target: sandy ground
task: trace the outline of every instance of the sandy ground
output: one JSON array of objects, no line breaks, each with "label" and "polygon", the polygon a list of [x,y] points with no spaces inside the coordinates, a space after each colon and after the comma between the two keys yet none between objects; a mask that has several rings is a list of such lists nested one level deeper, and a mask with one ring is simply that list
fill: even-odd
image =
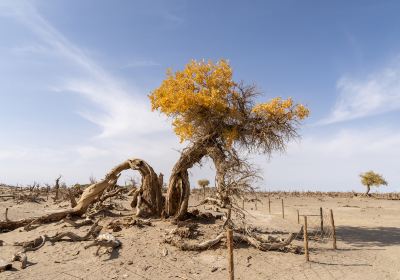
[{"label": "sandy ground", "polygon": [[[246,203],[245,207],[252,223],[272,229],[298,229],[296,209],[302,214],[319,214],[319,207],[334,210],[338,241],[338,250],[332,250],[329,238],[323,242],[310,242],[311,253],[310,257],[311,261],[307,263],[303,255],[279,252],[262,252],[242,244],[236,244],[234,252],[235,279],[388,279],[400,279],[400,202],[396,201],[361,198],[330,198],[326,197],[314,198],[300,197],[284,198],[285,206],[285,220],[281,218],[281,197],[273,197],[272,202],[272,215],[268,214],[268,201],[264,198],[255,211],[254,203]],[[166,231],[176,227],[167,221],[154,221],[152,227],[139,228],[135,227],[127,228],[113,234],[122,242],[122,247],[111,254],[94,255],[96,248],[83,249],[86,242],[59,242],[52,245],[48,243],[37,251],[27,253],[30,264],[26,269],[21,270],[18,263],[14,262],[15,270],[0,273],[0,279],[182,279],[227,279],[227,268],[226,248],[222,246],[202,252],[183,252],[170,245],[163,242]],[[90,227],[75,229],[64,224],[49,224],[28,232],[21,229],[6,233],[0,233],[0,237],[5,243],[0,249],[0,259],[8,259],[19,249],[12,244],[16,241],[27,241],[45,233],[49,235],[64,231],[72,231],[82,234]],[[69,206],[67,202],[56,205],[44,203],[13,204],[13,200],[4,201],[0,200],[0,216],[8,206],[10,219],[35,216]],[[214,224],[200,224],[200,231],[205,234],[196,239],[201,240],[219,233],[221,221]],[[319,225],[318,217],[309,217],[310,228]],[[131,211],[122,211],[128,215]],[[202,205],[199,210],[205,211]],[[103,222],[110,221],[107,217]],[[296,241],[300,246],[303,242]],[[193,198],[192,203],[197,199]]]}]

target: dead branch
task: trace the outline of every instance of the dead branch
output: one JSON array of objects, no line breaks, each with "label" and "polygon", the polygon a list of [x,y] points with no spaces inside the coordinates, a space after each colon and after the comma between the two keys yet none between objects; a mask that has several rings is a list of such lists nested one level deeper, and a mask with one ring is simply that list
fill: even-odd
[{"label": "dead branch", "polygon": [[[92,226],[88,232],[84,236],[80,236],[74,233],[70,232],[57,233],[56,235],[52,236],[43,235],[30,241],[24,242],[15,242],[14,245],[17,246],[22,246],[22,250],[17,252],[13,256],[12,261],[21,261],[21,268],[24,269],[27,264],[27,257],[26,252],[35,251],[39,249],[44,246],[47,241],[53,243],[63,241],[71,241],[75,242],[82,241],[86,241],[97,237],[102,228],[102,227],[98,225],[98,220]],[[65,239],[67,237],[70,239]]]},{"label": "dead branch", "polygon": [[[295,233],[291,233],[285,240],[278,242],[262,242],[253,237],[245,235],[240,233],[235,232],[233,237],[235,241],[239,241],[244,242],[251,246],[256,248],[262,251],[266,251],[281,250],[287,246],[289,246],[294,239],[296,235]],[[227,237],[225,233],[226,232],[222,232],[214,238],[200,243],[190,242],[186,242],[181,239],[171,237],[167,237],[165,240],[166,243],[173,245],[184,251],[201,251],[206,250],[217,244]]]},{"label": "dead branch", "polygon": [[138,170],[142,176],[142,183],[141,192],[143,196],[142,198],[145,198],[146,214],[151,214],[157,216],[161,214],[163,203],[161,192],[161,186],[158,185],[158,177],[150,166],[145,161],[138,159],[129,159],[115,167],[106,175],[104,179],[91,185],[85,189],[75,207],[58,212],[48,214],[40,217],[24,219],[16,221],[0,221],[0,232],[13,230],[20,227],[25,226],[29,230],[32,226],[59,221],[70,215],[82,216],[93,203],[97,202],[102,195],[104,191],[110,187],[115,185],[122,171],[129,169]]},{"label": "dead branch", "polygon": [[167,243],[177,247],[181,250],[184,251],[201,251],[206,250],[214,246],[219,243],[222,239],[226,237],[224,232],[222,232],[214,238],[200,243],[190,242],[185,242],[181,240],[179,240],[175,238],[167,238],[165,239],[165,243]]},{"label": "dead branch", "polygon": [[112,192],[110,192],[102,196],[99,200],[100,202],[104,202],[107,199],[115,196],[124,191],[124,189],[122,188],[118,188],[118,189]]},{"label": "dead branch", "polygon": [[93,220],[89,219],[88,218],[81,222],[76,222],[72,220],[71,220],[68,218],[64,218],[62,221],[69,224],[75,228],[78,228],[82,226],[89,225],[93,224],[94,223]]}]

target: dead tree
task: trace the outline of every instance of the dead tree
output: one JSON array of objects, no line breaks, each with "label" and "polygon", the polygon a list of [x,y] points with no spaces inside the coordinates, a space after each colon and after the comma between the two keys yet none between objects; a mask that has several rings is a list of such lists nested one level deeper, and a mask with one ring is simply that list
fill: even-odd
[{"label": "dead tree", "polygon": [[60,175],[56,180],[54,190],[55,188],[55,197],[53,199],[54,201],[58,201],[59,199],[59,187],[60,189],[59,180],[61,179],[62,175]]},{"label": "dead tree", "polygon": [[162,208],[161,188],[158,183],[158,178],[153,170],[145,161],[138,159],[129,159],[115,167],[107,174],[103,180],[91,185],[85,189],[75,207],[65,210],[44,215],[40,217],[30,218],[14,221],[0,221],[0,231],[11,230],[24,226],[28,228],[33,225],[37,225],[59,221],[70,215],[81,216],[85,214],[90,205],[98,201],[102,195],[104,191],[110,187],[115,185],[122,171],[129,169],[138,170],[142,176],[142,185],[136,196],[136,200],[139,196],[142,202],[139,206],[139,212],[142,211],[155,216],[159,216],[161,212]]}]

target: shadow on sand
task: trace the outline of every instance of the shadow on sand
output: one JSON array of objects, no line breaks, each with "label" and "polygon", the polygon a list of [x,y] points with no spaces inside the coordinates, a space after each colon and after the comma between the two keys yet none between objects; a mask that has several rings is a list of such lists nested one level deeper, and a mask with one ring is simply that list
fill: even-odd
[{"label": "shadow on sand", "polygon": [[348,243],[354,246],[359,247],[379,246],[381,247],[395,245],[400,245],[400,228],[392,227],[372,227],[374,228],[366,227],[358,227],[342,226],[337,227],[337,239],[343,242]]}]

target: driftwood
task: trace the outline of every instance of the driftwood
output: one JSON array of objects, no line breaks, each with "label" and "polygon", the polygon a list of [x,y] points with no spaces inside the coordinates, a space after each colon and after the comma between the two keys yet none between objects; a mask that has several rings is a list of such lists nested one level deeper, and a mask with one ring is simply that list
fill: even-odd
[{"label": "driftwood", "polygon": [[95,222],[90,229],[84,236],[80,236],[74,233],[70,232],[57,233],[56,235],[52,236],[43,235],[36,238],[30,241],[24,242],[17,242],[13,244],[16,246],[22,246],[22,250],[17,252],[13,256],[12,261],[20,261],[22,269],[26,268],[27,264],[27,257],[26,253],[30,251],[35,251],[39,249],[44,246],[47,241],[53,243],[63,241],[72,241],[74,242],[91,240],[97,237],[102,228],[102,227],[98,225],[98,222]]},{"label": "driftwood", "polygon": [[169,238],[165,239],[165,242],[177,247],[181,250],[186,251],[201,251],[206,250],[219,243],[222,239],[226,238],[225,233],[226,232],[222,232],[214,238],[200,243],[188,242],[184,242],[184,241],[173,238]]},{"label": "driftwood", "polygon": [[115,185],[122,171],[129,169],[138,170],[142,176],[142,185],[139,191],[142,199],[145,203],[142,204],[143,208],[139,209],[141,213],[144,212],[148,215],[153,215],[158,216],[161,214],[163,203],[161,192],[161,187],[158,183],[158,177],[150,166],[145,161],[138,159],[129,159],[115,167],[106,175],[104,179],[91,185],[85,189],[75,207],[65,210],[44,215],[40,217],[30,218],[14,221],[0,221],[0,232],[13,230],[20,227],[24,227],[28,230],[33,226],[48,223],[60,221],[69,215],[82,216],[93,203],[97,202],[105,190]]},{"label": "driftwood", "polygon": [[75,228],[78,228],[82,226],[89,225],[93,224],[94,223],[93,220],[89,219],[88,218],[81,222],[76,222],[72,220],[71,220],[68,218],[64,218],[62,221],[69,224]]},{"label": "driftwood", "polygon": [[[295,233],[291,233],[286,239],[280,242],[262,242],[253,237],[246,235],[240,233],[234,232],[233,237],[235,241],[245,242],[251,246],[256,248],[262,251],[280,250],[287,246],[289,246],[294,239],[296,235]],[[201,251],[206,250],[219,243],[226,238],[225,232],[222,232],[214,238],[200,243],[190,242],[186,242],[182,240],[171,237],[166,238],[165,242],[177,247],[184,251]]]}]

